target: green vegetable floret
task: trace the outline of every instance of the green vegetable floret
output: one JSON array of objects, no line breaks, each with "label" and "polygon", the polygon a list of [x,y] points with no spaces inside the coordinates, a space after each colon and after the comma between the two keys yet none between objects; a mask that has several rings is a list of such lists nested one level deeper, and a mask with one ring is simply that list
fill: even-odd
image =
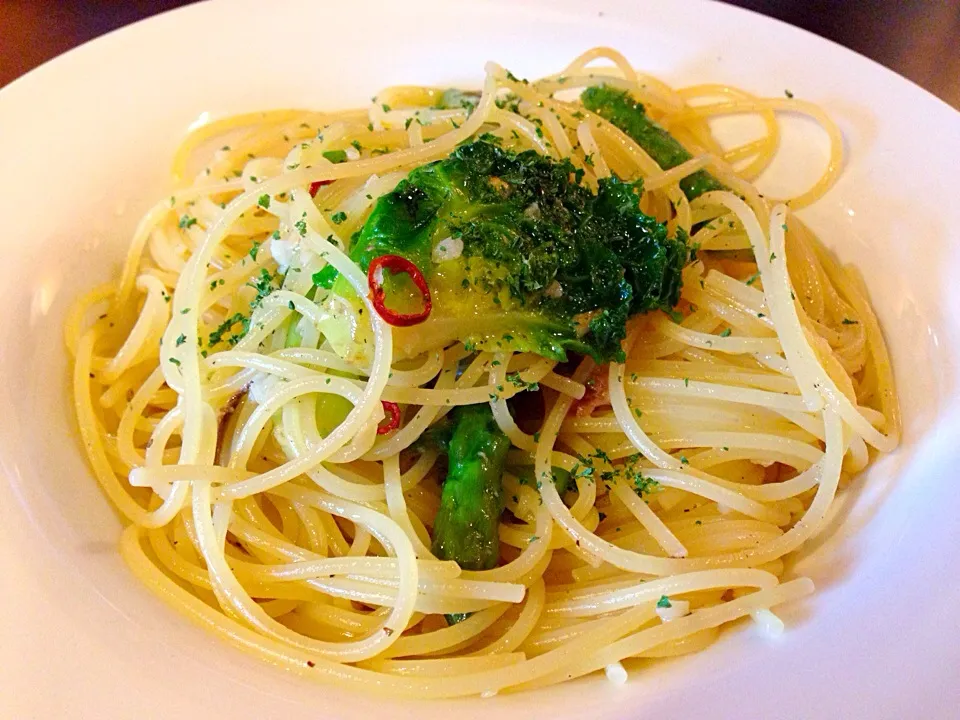
[{"label": "green vegetable floret", "polygon": [[456,561],[462,568],[473,570],[489,569],[496,566],[499,558],[499,521],[504,508],[502,478],[510,442],[496,424],[489,405],[460,406],[453,411],[452,433],[447,447],[448,471],[443,485],[440,507],[434,520],[432,552],[440,559]]},{"label": "green vegetable floret", "polygon": [[[412,356],[457,340],[480,349],[526,351],[565,361],[568,351],[589,354],[600,362],[623,358],[621,344],[629,315],[657,309],[670,310],[679,299],[682,270],[688,255],[684,236],[669,238],[665,225],[639,211],[641,185],[612,178],[601,180],[596,195],[581,183],[582,175],[569,161],[556,161],[531,150],[517,154],[501,148],[490,135],[455,149],[449,158],[414,169],[393,191],[380,198],[351,248],[351,256],[365,271],[373,258],[386,254],[400,254],[416,264],[428,281],[433,297],[433,311],[428,321],[411,328],[395,328],[394,341],[400,355]],[[388,303],[401,308],[420,298],[403,274],[384,281]],[[345,282],[320,272],[315,281],[341,295],[350,295]]]},{"label": "green vegetable floret", "polygon": [[[594,86],[586,89],[581,95],[581,101],[586,108],[607,120],[634,140],[665,170],[673,168],[692,158],[691,153],[665,130],[647,116],[644,106],[636,101],[625,91],[607,86]],[[680,181],[681,189],[690,201],[708,191],[727,189],[707,171],[699,170]]]}]

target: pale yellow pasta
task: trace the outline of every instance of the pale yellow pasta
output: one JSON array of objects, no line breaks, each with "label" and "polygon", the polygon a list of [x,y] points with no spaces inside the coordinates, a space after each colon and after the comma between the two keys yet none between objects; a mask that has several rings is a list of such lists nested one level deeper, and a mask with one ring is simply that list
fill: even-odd
[{"label": "pale yellow pasta", "polygon": [[[793,99],[769,99],[717,84],[675,89],[632,68],[622,54],[595,47],[558,73],[528,84],[491,62],[472,107],[440,107],[443,89],[408,86],[386,89],[369,108],[327,113],[286,109],[223,118],[194,130],[175,155],[171,195],[150,209],[136,229],[119,278],[78,300],[65,329],[80,434],[94,474],[128,525],[120,541],[122,556],[141,580],[180,611],[244,650],[302,675],[355,688],[411,698],[485,696],[559,682],[598,671],[622,680],[625,659],[665,657],[706,649],[727,623],[749,616],[769,633],[784,630],[771,608],[814,591],[807,578],[782,581],[786,559],[821,530],[848,477],[898,444],[900,419],[890,360],[863,285],[829,253],[793,213],[829,191],[843,165],[840,131],[819,106]],[[487,132],[508,148],[568,159],[590,189],[612,175],[644,183],[640,207],[700,249],[684,270],[680,303],[671,315],[658,311],[629,320],[624,362],[563,364],[523,352],[482,352],[445,340],[421,354],[409,353],[411,331],[384,322],[369,296],[367,276],[346,250],[376,202],[413,168],[448,156],[459,144]],[[498,565],[474,571],[433,555],[432,534],[443,478],[439,452],[420,440],[455,406],[486,403],[509,442]],[[796,197],[770,200],[751,184],[777,155],[781,113],[801,113],[822,124],[832,147],[819,180]],[[578,104],[574,92],[602,83],[628,92],[690,151],[689,160],[663,169],[631,136]],[[761,118],[762,135],[728,148],[711,133],[710,118],[746,114]],[[538,385],[545,410],[536,427],[514,413],[513,398]],[[312,274],[334,267],[351,289],[316,298]],[[689,201],[679,183],[701,170],[723,185]],[[393,405],[401,414],[394,432],[377,432]],[[555,470],[573,477],[562,493],[552,479]],[[282,288],[259,288],[263,278],[284,277]],[[336,335],[346,318],[350,337]]]}]

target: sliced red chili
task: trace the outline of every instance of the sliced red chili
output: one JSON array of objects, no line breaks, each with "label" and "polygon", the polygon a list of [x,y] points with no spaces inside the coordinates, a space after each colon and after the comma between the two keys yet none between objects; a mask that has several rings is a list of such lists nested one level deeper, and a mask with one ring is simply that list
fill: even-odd
[{"label": "sliced red chili", "polygon": [[388,417],[385,424],[379,425],[377,429],[377,434],[380,435],[386,434],[398,428],[400,423],[401,416],[401,412],[398,404],[393,402],[385,401],[381,401],[383,407]]},{"label": "sliced red chili", "polygon": [[311,183],[309,190],[311,197],[315,197],[320,187],[331,184],[334,180],[322,180],[320,181],[316,181]]},{"label": "sliced red chili", "polygon": [[[383,320],[394,326],[410,326],[424,322],[430,314],[432,309],[432,300],[430,291],[425,278],[415,264],[406,258],[398,255],[389,254],[376,257],[371,261],[368,271],[368,283],[370,288],[373,305]],[[394,273],[406,273],[422,295],[423,308],[419,312],[411,313],[401,313],[385,306],[385,292],[382,285],[384,270],[389,270]]]}]

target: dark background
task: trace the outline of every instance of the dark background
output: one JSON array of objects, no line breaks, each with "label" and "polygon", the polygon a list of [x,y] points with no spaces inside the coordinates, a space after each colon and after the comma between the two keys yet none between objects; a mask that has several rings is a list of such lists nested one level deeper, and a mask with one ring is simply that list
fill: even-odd
[{"label": "dark background", "polygon": [[[893,69],[937,95],[955,107],[960,108],[960,0],[732,0],[731,4],[751,9],[803,28],[847,46]],[[87,40],[145,17],[186,4],[190,0],[0,0],[0,87],[47,60]]]}]

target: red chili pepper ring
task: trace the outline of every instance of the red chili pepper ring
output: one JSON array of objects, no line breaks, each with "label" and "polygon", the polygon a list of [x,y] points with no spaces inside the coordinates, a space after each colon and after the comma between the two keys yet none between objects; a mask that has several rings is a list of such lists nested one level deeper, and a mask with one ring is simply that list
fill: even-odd
[{"label": "red chili pepper ring", "polygon": [[334,180],[322,180],[318,181],[312,182],[309,188],[309,193],[311,197],[315,197],[320,187],[331,184]]},{"label": "red chili pepper ring", "polygon": [[388,416],[386,424],[377,426],[377,434],[380,435],[386,434],[398,428],[400,423],[401,416],[401,412],[398,404],[390,401],[381,401],[384,410]]},{"label": "red chili pepper ring", "polygon": [[[398,255],[389,254],[376,257],[371,261],[368,271],[368,282],[371,292],[371,297],[374,307],[383,320],[392,325],[402,327],[415,325],[424,322],[430,315],[432,308],[432,300],[430,291],[425,278],[415,264],[406,258]],[[385,292],[382,285],[383,281],[383,273],[385,269],[395,273],[406,273],[422,295],[423,309],[415,313],[402,313],[387,308],[385,304]]]}]

